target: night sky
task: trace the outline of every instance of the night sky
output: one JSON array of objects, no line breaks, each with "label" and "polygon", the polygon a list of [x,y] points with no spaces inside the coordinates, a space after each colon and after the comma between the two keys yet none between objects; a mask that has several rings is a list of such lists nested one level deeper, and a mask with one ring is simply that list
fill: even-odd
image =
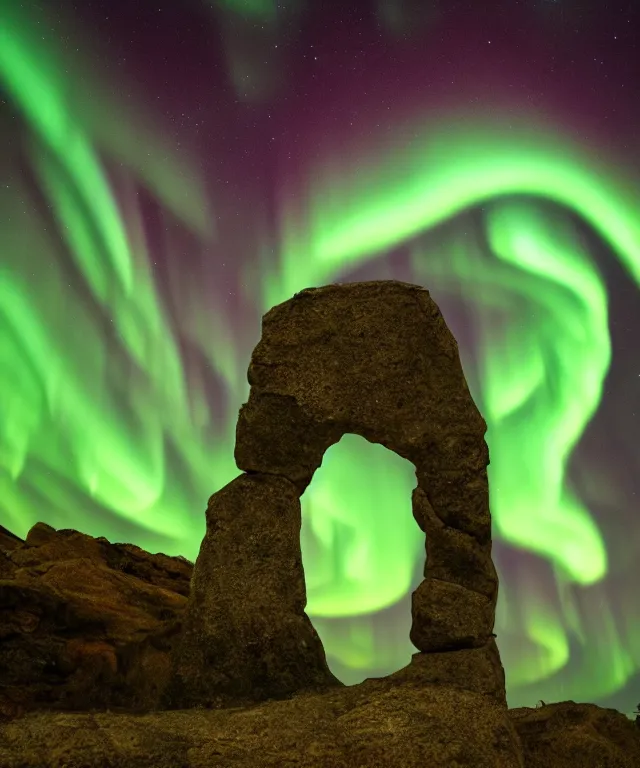
[{"label": "night sky", "polygon": [[[630,714],[640,697],[640,228],[640,6],[635,2],[512,0],[502,2],[201,0],[72,2],[0,0],[0,522],[22,537],[38,521],[194,559],[203,535],[206,499],[238,474],[233,455],[237,411],[248,395],[246,371],[263,312],[308,286],[392,277],[428,287],[457,339],[470,389],[488,424],[494,556],[501,580],[496,626],[511,707],[567,699],[610,705]],[[303,500],[302,545],[311,619],[322,638],[332,670],[347,684],[396,670],[410,659],[410,594],[422,577],[425,542],[410,512],[413,467],[384,448],[349,434],[329,450]]]}]

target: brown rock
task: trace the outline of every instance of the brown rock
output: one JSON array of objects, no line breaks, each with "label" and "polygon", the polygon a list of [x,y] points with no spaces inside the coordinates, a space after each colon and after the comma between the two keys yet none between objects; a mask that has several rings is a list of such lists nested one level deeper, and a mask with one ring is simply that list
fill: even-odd
[{"label": "brown rock", "polygon": [[301,509],[299,495],[294,485],[284,477],[261,475],[241,475],[211,497],[206,514],[207,525],[193,577],[189,614],[175,652],[179,662],[174,680],[165,697],[166,705],[185,707],[200,704],[219,706],[286,696],[301,689],[313,690],[340,683],[329,671],[320,639],[305,612],[306,595],[300,548]]},{"label": "brown rock", "polygon": [[148,707],[157,700],[159,686],[168,679],[170,641],[187,601],[192,565],[183,559],[151,554],[130,544],[114,544],[71,530],[58,531],[40,522],[30,530],[24,542],[13,535],[0,538],[0,561],[3,565],[0,583],[0,717],[13,717],[25,711],[42,708],[87,710],[91,707],[121,706],[131,708]]},{"label": "brown rock", "polygon": [[522,741],[526,768],[620,768],[637,768],[640,764],[640,728],[617,710],[602,708],[592,704],[577,704],[571,701],[543,705],[539,708],[522,708],[511,710],[510,715]]},{"label": "brown rock", "polygon": [[418,487],[413,491],[412,504],[413,514],[420,527],[426,534],[426,558],[424,575],[442,581],[458,584],[466,589],[478,592],[494,602],[497,598],[498,578],[491,556],[491,542],[480,543],[473,535],[443,522],[435,513],[424,491]]},{"label": "brown rock", "polygon": [[413,621],[410,633],[412,644],[426,653],[437,651],[455,651],[481,646],[487,643],[493,629],[494,610],[488,598],[476,592],[455,584],[427,577],[417,588],[412,596],[412,613]]},{"label": "brown rock", "polygon": [[[17,720],[0,725],[0,767],[5,768],[61,768],[66,765],[87,768],[330,768],[502,768],[515,765],[524,768],[636,768],[640,763],[640,730],[619,712],[567,701],[538,709],[515,709],[505,721],[502,708],[487,697],[445,685],[427,685],[406,681],[383,679],[365,681],[361,685],[238,709],[175,711],[132,715],[125,713],[30,713]],[[523,746],[524,762],[513,760],[520,741]]]},{"label": "brown rock", "polygon": [[482,695],[439,685],[430,687],[408,683],[401,687],[388,680],[371,680],[357,686],[267,703],[244,709],[196,710],[189,712],[157,712],[144,715],[98,714],[30,715],[0,728],[0,764],[5,768],[59,768],[65,761],[88,768],[106,765],[142,768],[214,768],[283,766],[315,768],[411,768],[468,766],[472,768],[509,768],[523,764],[512,756],[519,748],[518,735],[501,707]]},{"label": "brown rock", "polygon": [[[287,477],[303,492],[321,461],[325,450],[349,431],[385,446],[412,462],[427,475],[445,470],[482,476],[488,460],[483,437],[486,426],[470,395],[460,366],[457,344],[426,289],[389,280],[308,289],[269,311],[264,317],[262,337],[254,351],[249,368],[250,397],[240,413],[235,454],[238,467],[249,472],[263,472]],[[475,515],[477,504],[468,513]]]},{"label": "brown rock", "polygon": [[164,699],[165,706],[219,705],[281,696],[338,684],[326,666],[324,651],[304,612],[306,598],[299,541],[300,515],[299,498],[320,465],[325,450],[349,432],[381,444],[414,463],[420,484],[414,495],[414,515],[432,541],[424,580],[413,596],[411,640],[421,652],[450,651],[485,646],[492,638],[498,579],[491,558],[491,524],[488,502],[486,426],[471,397],[460,364],[457,345],[426,289],[392,281],[329,286],[304,291],[264,315],[262,336],[249,365],[250,396],[239,415],[235,455],[238,466],[247,473],[211,497],[207,517],[207,532],[197,561],[182,637],[173,654],[176,675]]},{"label": "brown rock", "polygon": [[[360,768],[437,766],[441,768],[629,768],[640,765],[640,730],[617,712],[569,702],[533,710],[506,710],[503,668],[492,630],[498,584],[492,561],[484,424],[467,390],[454,341],[426,290],[398,283],[366,283],[307,290],[269,312],[249,370],[251,393],[238,422],[236,460],[245,472],[209,499],[206,532],[195,568],[182,558],[151,555],[138,548],[37,524],[23,541],[0,528],[0,767],[5,768],[232,768]],[[426,536],[425,579],[413,595],[411,636],[419,651],[405,668],[385,678],[345,688],[329,672],[320,640],[305,613],[306,595],[300,551],[300,498],[328,447],[349,431],[388,447],[414,463],[419,484],[413,495],[413,514]],[[152,711],[161,705],[183,711]]]},{"label": "brown rock", "polygon": [[505,677],[498,650],[494,639],[480,647],[453,652],[447,651],[413,654],[410,664],[386,678],[403,685],[407,682],[420,685],[427,684],[447,685],[487,695],[502,704],[506,702],[505,693]]},{"label": "brown rock", "polygon": [[1,525],[0,526],[0,550],[7,550],[14,549],[23,543],[22,539]]}]

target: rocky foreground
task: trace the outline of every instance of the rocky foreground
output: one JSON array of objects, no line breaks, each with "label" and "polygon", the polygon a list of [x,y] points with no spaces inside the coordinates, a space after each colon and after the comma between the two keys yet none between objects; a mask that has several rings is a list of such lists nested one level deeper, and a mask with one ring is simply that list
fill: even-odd
[{"label": "rocky foreground", "polygon": [[[491,708],[485,697],[446,685],[422,684],[408,667],[387,678],[325,692],[223,710],[144,711],[145,704],[169,672],[171,646],[186,604],[193,565],[184,559],[149,553],[130,544],[114,544],[71,530],[56,531],[40,522],[29,531],[25,542],[0,527],[0,767],[5,768],[228,768],[275,766],[303,768],[370,766],[494,766],[492,749],[482,756],[473,747],[485,736],[491,744],[501,733],[478,733],[474,724]],[[508,711],[527,768],[637,768],[640,764],[640,729],[619,712],[587,704],[564,702],[533,709],[521,708]],[[452,735],[448,744],[429,736],[445,727]],[[503,731],[502,738],[509,744],[513,735]]]},{"label": "rocky foreground", "polygon": [[[0,768],[294,768],[640,768],[640,730],[619,712],[571,702],[508,711],[504,673],[493,629],[499,584],[492,557],[486,424],[469,393],[455,340],[426,289],[390,280],[309,288],[266,313],[249,368],[250,393],[237,422],[235,460],[241,474],[208,499],[205,534],[196,563],[41,524],[34,525],[24,542],[3,528],[0,540]],[[417,483],[412,495],[412,513],[426,540],[425,576],[412,595],[410,639],[418,651],[402,671],[346,688],[331,674],[321,641],[306,613],[306,588],[300,548],[301,498],[329,447],[349,432],[385,446],[414,464]]]}]

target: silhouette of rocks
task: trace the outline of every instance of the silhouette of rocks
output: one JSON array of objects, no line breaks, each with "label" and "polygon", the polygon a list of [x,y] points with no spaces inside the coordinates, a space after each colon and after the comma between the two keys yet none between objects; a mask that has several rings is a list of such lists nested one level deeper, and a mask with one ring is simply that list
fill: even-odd
[{"label": "silhouette of rocks", "polygon": [[[211,497],[206,514],[206,532],[195,568],[187,561],[37,523],[23,541],[0,526],[0,768],[243,768],[421,768],[426,765],[450,768],[634,768],[640,765],[640,729],[618,712],[572,702],[507,712],[503,668],[492,630],[498,584],[492,561],[483,421],[468,393],[454,340],[426,290],[387,281],[307,290],[269,312],[249,370],[251,393],[238,421],[236,461],[244,473]],[[322,645],[305,612],[306,594],[300,551],[300,498],[328,448],[348,431],[380,443],[414,463],[418,483],[412,497],[413,515],[426,536],[426,576],[413,595],[411,639],[418,650],[406,667],[387,677],[342,687],[328,669]]]},{"label": "silhouette of rocks", "polygon": [[504,705],[504,677],[492,634],[497,594],[497,577],[491,558],[491,524],[488,501],[486,425],[470,395],[460,363],[457,345],[439,310],[424,288],[392,281],[332,285],[303,291],[264,315],[261,339],[252,356],[248,375],[251,391],[238,419],[235,457],[244,474],[209,499],[206,533],[196,564],[183,632],[174,652],[175,676],[164,700],[168,707],[211,706],[280,697],[306,690],[319,690],[338,684],[326,665],[324,650],[304,611],[306,599],[300,547],[300,497],[320,465],[325,451],[349,432],[385,446],[415,464],[418,485],[413,495],[413,514],[426,535],[428,553],[425,578],[413,595],[411,640],[422,653],[483,649],[484,654],[466,654],[467,690],[487,690],[486,681],[477,682],[469,660],[487,657],[497,679],[490,689]]}]

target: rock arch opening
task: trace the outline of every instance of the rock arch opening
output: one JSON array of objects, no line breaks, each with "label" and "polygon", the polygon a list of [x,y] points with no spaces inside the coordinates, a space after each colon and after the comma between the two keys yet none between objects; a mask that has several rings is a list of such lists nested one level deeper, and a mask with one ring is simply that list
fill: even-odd
[{"label": "rock arch opening", "polygon": [[411,592],[421,579],[425,560],[424,536],[412,515],[411,494],[416,485],[415,467],[411,463],[379,444],[374,444],[355,434],[347,433],[325,452],[321,464],[301,498],[302,510],[301,548],[307,595],[307,613],[322,642],[331,672],[346,685],[355,684],[370,676],[384,676],[406,665],[415,649],[409,639],[411,620]]},{"label": "rock arch opening", "polygon": [[332,285],[303,291],[264,315],[261,340],[254,350],[248,372],[250,394],[238,417],[235,458],[242,474],[210,498],[206,514],[206,531],[195,567],[181,635],[172,655],[172,677],[165,696],[167,706],[219,705],[289,696],[302,691],[319,690],[340,684],[327,665],[324,647],[305,610],[307,602],[300,541],[302,496],[322,462],[325,451],[349,433],[385,447],[413,464],[418,482],[411,499],[413,517],[426,535],[427,561],[424,579],[413,593],[410,638],[417,650],[411,665],[426,679],[456,681],[504,699],[504,680],[493,633],[498,580],[491,557],[491,525],[488,500],[486,426],[469,393],[460,362],[457,345],[426,289],[393,281]]}]

